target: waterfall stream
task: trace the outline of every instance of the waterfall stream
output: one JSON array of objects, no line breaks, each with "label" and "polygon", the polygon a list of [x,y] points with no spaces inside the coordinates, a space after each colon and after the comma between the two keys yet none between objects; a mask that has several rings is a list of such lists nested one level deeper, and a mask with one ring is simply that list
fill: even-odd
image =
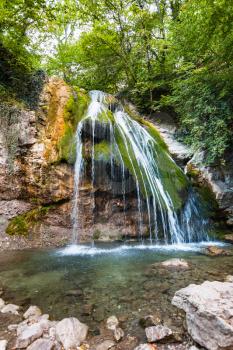
[{"label": "waterfall stream", "polygon": [[[93,190],[95,185],[95,159],[98,131],[101,127],[101,139],[107,139],[110,146],[110,161],[112,185],[115,192],[123,197],[125,219],[127,217],[126,204],[128,195],[134,191],[136,196],[137,204],[138,236],[143,240],[143,228],[145,212],[147,217],[148,227],[148,235],[151,242],[161,240],[166,243],[180,243],[207,240],[208,236],[206,228],[207,222],[202,216],[200,205],[197,196],[189,189],[183,204],[177,209],[177,200],[179,194],[175,187],[176,176],[184,182],[188,182],[185,176],[172,159],[166,150],[162,149],[155,137],[139,122],[128,115],[121,104],[112,101],[112,96],[99,91],[90,91],[91,100],[86,115],[78,124],[76,135],[76,154],[73,208],[72,212],[73,228],[73,243],[78,242],[80,229],[79,216],[80,205],[79,201],[80,187],[83,178],[85,160],[83,154],[84,143],[82,135],[84,131],[89,130],[91,143],[91,181]],[[165,163],[175,173],[168,178],[169,170],[167,174],[163,169]],[[126,174],[127,168],[134,180],[134,184],[130,183]],[[115,164],[120,171],[120,176],[114,181],[117,177]],[[92,190],[92,197],[96,193]]]}]

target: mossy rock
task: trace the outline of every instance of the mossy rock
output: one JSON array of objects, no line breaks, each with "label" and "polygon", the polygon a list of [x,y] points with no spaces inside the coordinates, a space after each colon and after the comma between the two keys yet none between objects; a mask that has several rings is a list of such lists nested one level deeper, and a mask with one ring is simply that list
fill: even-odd
[{"label": "mossy rock", "polygon": [[67,103],[65,113],[64,119],[65,123],[64,133],[62,137],[58,142],[57,147],[59,154],[59,161],[64,161],[70,164],[75,164],[76,154],[75,135],[78,123],[85,117],[88,107],[90,100],[89,95],[83,90],[75,87],[73,93]]},{"label": "mossy rock", "polygon": [[109,162],[111,159],[111,148],[110,144],[106,141],[103,141],[95,145],[94,150],[94,157],[95,161],[100,161]]},{"label": "mossy rock", "polygon": [[34,209],[23,214],[19,215],[11,220],[6,229],[6,233],[11,236],[16,235],[27,236],[35,224],[42,220],[51,208],[51,206],[43,206],[45,207],[40,206],[40,207]]}]

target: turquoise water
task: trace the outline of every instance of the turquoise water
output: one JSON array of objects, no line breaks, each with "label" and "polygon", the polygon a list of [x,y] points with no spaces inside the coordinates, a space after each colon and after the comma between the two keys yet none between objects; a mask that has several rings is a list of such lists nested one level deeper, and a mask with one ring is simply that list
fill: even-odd
[{"label": "turquoise water", "polygon": [[[121,319],[123,328],[130,334],[144,334],[138,323],[139,319],[147,314],[153,314],[182,335],[183,329],[183,316],[176,308],[171,305],[171,300],[176,290],[186,286],[191,283],[200,283],[206,280],[224,280],[225,276],[233,273],[233,260],[231,256],[211,258],[202,254],[205,245],[161,246],[142,246],[105,244],[94,246],[70,246],[63,249],[37,250],[30,250],[0,253],[0,281],[5,291],[3,298],[11,302],[18,303],[26,308],[30,304],[35,304],[41,307],[44,313],[49,313],[53,319],[60,319],[66,316],[75,316],[90,326],[90,332],[98,333],[99,324],[109,316],[114,314]],[[190,269],[186,271],[169,271],[158,266],[152,269],[151,265],[172,258],[185,258],[190,264]]]}]

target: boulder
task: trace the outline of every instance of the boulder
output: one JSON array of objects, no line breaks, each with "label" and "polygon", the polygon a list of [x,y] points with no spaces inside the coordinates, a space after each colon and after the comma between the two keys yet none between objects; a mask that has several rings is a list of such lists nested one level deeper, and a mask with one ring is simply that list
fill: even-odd
[{"label": "boulder", "polygon": [[135,350],[158,350],[157,346],[154,344],[141,344],[134,349]]},{"label": "boulder", "polygon": [[7,340],[0,340],[0,350],[6,350],[7,346]]},{"label": "boulder", "polygon": [[224,236],[224,240],[229,243],[233,244],[233,234],[228,234]]},{"label": "boulder", "polygon": [[183,259],[174,258],[162,262],[161,265],[163,267],[170,269],[179,269],[177,270],[189,269],[189,265],[188,262]]},{"label": "boulder", "polygon": [[35,340],[29,347],[28,345],[27,350],[53,350],[55,345],[54,342],[48,339],[42,338]]},{"label": "boulder", "polygon": [[214,246],[208,246],[206,250],[205,251],[206,254],[210,256],[225,256],[232,255],[232,253],[228,251],[218,247]]},{"label": "boulder", "polygon": [[226,282],[230,282],[233,283],[233,276],[231,275],[227,275],[225,279]]},{"label": "boulder", "polygon": [[74,348],[80,345],[86,338],[88,331],[88,326],[80,322],[77,318],[72,317],[70,318],[66,318],[56,324],[56,335],[57,339],[61,342],[65,350],[67,350],[73,347]]},{"label": "boulder", "polygon": [[27,347],[34,341],[42,336],[43,332],[43,330],[40,324],[36,323],[31,325],[19,328],[18,328],[17,332],[18,336],[16,340],[16,346],[14,346],[18,349],[22,349]]},{"label": "boulder", "polygon": [[115,343],[113,341],[109,340],[105,340],[105,341],[101,343],[96,346],[96,350],[107,350],[111,349],[114,345],[115,347]]},{"label": "boulder", "polygon": [[118,325],[119,323],[119,322],[116,316],[110,316],[107,320],[106,325],[107,329],[112,330],[114,331]]},{"label": "boulder", "polygon": [[152,343],[157,341],[164,340],[168,338],[172,335],[172,331],[168,327],[161,325],[156,325],[158,326],[154,326],[148,327],[145,329],[146,335],[148,342]]},{"label": "boulder", "polygon": [[200,285],[191,284],[191,285],[176,292],[172,300],[172,304],[185,311],[188,332],[197,343],[209,350],[216,350],[233,349],[233,283],[225,282],[211,282],[207,281]]},{"label": "boulder", "polygon": [[18,311],[20,307],[17,305],[12,304],[8,304],[4,306],[1,310],[2,313],[10,313],[15,315],[19,315]]},{"label": "boulder", "polygon": [[23,317],[26,319],[33,317],[33,318],[37,318],[41,316],[42,314],[41,310],[36,306],[30,306],[24,314]]}]

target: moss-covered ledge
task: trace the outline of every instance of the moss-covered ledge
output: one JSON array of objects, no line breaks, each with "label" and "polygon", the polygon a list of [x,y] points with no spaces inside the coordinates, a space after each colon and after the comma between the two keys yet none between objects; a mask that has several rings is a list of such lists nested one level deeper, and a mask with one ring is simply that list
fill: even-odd
[{"label": "moss-covered ledge", "polygon": [[6,233],[11,236],[15,235],[28,236],[28,235],[35,225],[41,222],[52,208],[54,208],[54,206],[40,206],[27,212],[23,214],[17,216],[10,220],[10,221],[6,229]]}]

